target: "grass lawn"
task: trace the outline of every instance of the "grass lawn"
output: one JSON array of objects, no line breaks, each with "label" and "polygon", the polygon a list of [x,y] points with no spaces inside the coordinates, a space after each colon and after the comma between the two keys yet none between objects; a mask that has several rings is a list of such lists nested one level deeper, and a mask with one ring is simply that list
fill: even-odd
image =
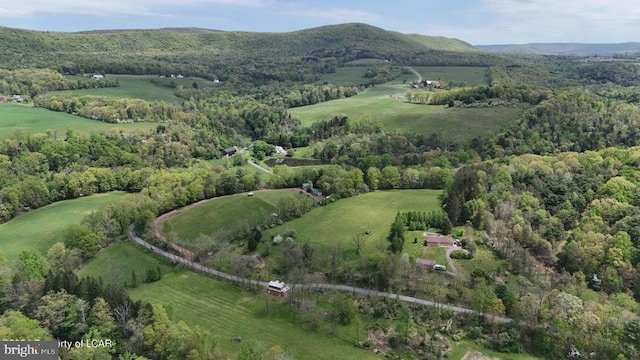
[{"label": "grass lawn", "polygon": [[469,139],[490,132],[515,119],[523,112],[523,108],[500,107],[490,108],[446,108],[442,106],[415,104],[409,103],[402,99],[397,99],[393,95],[404,95],[408,91],[404,85],[388,83],[364,90],[357,96],[325,102],[313,105],[289,109],[292,115],[301,120],[303,125],[308,126],[320,120],[326,120],[336,115],[344,114],[354,120],[367,119],[380,122],[385,130],[404,132],[413,132],[425,134],[439,132],[456,137],[460,136]]},{"label": "grass lawn", "polygon": [[[164,221],[170,223],[170,228],[178,234],[180,242],[187,244],[202,234],[209,235],[219,229],[228,229],[243,221],[249,222],[260,219],[265,215],[270,216],[276,209],[277,200],[286,197],[300,196],[297,191],[287,190],[263,190],[254,192],[254,196],[249,197],[246,193],[219,197],[182,211],[172,218]],[[161,225],[161,230],[166,227]]]},{"label": "grass lawn", "polygon": [[287,222],[282,225],[264,232],[267,239],[271,239],[277,234],[283,234],[288,228],[296,231],[296,239],[302,241],[309,241],[326,245],[342,244],[352,248],[351,239],[354,234],[370,232],[367,236],[367,246],[373,246],[379,241],[386,238],[392,223],[398,211],[431,211],[439,208],[439,202],[437,198],[441,191],[437,190],[397,190],[393,191],[377,191],[340,200],[325,206],[316,207],[301,217]]},{"label": "grass lawn", "polygon": [[466,353],[470,350],[474,350],[484,355],[498,358],[502,360],[539,360],[539,358],[531,355],[525,354],[508,354],[502,353],[484,348],[476,344],[469,340],[463,340],[456,342],[452,341],[452,351],[448,355],[447,359],[454,360],[459,360],[463,358]]},{"label": "grass lawn", "polygon": [[80,223],[85,216],[109,203],[114,201],[126,194],[125,192],[110,192],[112,193],[98,194],[76,199],[57,202],[21,215],[0,226],[0,247],[9,260],[14,260],[22,250],[37,250],[44,255],[53,244],[62,241],[62,233],[66,226],[76,223]]},{"label": "grass lawn", "polygon": [[[178,85],[191,87],[194,82],[198,83],[199,88],[215,86],[212,81],[196,78],[185,78],[181,79],[159,78],[157,76],[145,75],[106,75],[110,79],[118,79],[120,83],[120,87],[72,90],[59,93],[71,93],[81,95],[110,96],[112,97],[135,98],[143,99],[149,101],[164,101],[170,103],[182,104],[185,100],[174,95],[174,91],[171,87],[157,85],[151,82],[152,78],[167,84],[173,82]],[[76,76],[71,76],[70,79],[76,79]]]},{"label": "grass lawn", "polygon": [[[296,323],[285,305],[277,304],[281,300],[275,297],[267,297],[263,294],[253,294],[235,286],[225,284],[185,270],[181,270],[164,275],[163,280],[150,284],[144,284],[128,291],[133,299],[162,304],[167,307],[175,320],[182,320],[191,326],[199,326],[209,331],[219,338],[219,345],[225,356],[239,353],[242,343],[232,343],[231,338],[238,336],[244,341],[255,340],[263,344],[268,349],[278,344],[297,359],[378,359],[377,355],[352,345],[355,341],[355,325],[339,327],[334,336],[321,329],[314,332]],[[265,312],[265,298],[270,301],[269,315]]]},{"label": "grass lawn", "polygon": [[[413,259],[420,258],[433,260],[438,264],[447,265],[446,258],[446,247],[424,246],[424,237],[423,235],[424,231],[407,231],[405,235],[405,243],[403,249],[403,253],[408,253]],[[414,238],[417,238],[417,243],[413,244]]]},{"label": "grass lawn", "polygon": [[82,264],[80,268],[76,270],[76,274],[80,277],[87,276],[97,278],[102,278],[105,283],[115,282],[121,284],[126,280],[130,285],[131,275],[135,270],[139,284],[143,284],[147,270],[160,266],[162,274],[170,273],[174,268],[173,264],[164,258],[158,257],[148,250],[135,244],[129,240],[122,241],[118,241],[101,250],[98,254],[86,263]]},{"label": "grass lawn", "polygon": [[497,258],[492,251],[483,246],[478,246],[477,250],[473,258],[467,260],[457,259],[453,259],[454,264],[462,277],[466,279],[470,279],[470,274],[477,269],[483,270],[490,274],[502,274],[506,272],[507,267],[505,262]]},{"label": "grass lawn", "polygon": [[157,123],[133,123],[113,124],[84,118],[60,112],[51,111],[26,105],[0,103],[0,140],[12,137],[19,131],[22,135],[37,133],[43,133],[50,129],[62,139],[67,129],[72,129],[77,133],[81,133],[104,132],[114,130],[128,132],[132,132],[141,130],[146,131],[156,127]]}]

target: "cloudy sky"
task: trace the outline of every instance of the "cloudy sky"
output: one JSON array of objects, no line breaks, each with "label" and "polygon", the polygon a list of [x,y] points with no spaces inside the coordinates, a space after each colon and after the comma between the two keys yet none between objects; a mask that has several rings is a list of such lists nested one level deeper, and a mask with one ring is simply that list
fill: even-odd
[{"label": "cloudy sky", "polygon": [[494,44],[544,42],[566,42],[603,43],[640,41],[640,3],[635,0],[365,0],[103,0],[0,0],[0,26],[53,31],[73,31],[124,28],[196,27],[225,30],[285,32],[323,25],[350,22],[361,22],[400,32],[453,37],[475,44]]}]

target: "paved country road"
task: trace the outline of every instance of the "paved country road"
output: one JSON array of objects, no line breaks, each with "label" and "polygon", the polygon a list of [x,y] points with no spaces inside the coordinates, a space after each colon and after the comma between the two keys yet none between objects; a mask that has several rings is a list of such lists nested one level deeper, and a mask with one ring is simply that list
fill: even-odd
[{"label": "paved country road", "polygon": [[[295,292],[295,288],[316,289],[330,289],[346,291],[366,295],[379,296],[383,296],[399,300],[405,302],[413,303],[450,310],[457,313],[478,314],[478,312],[470,309],[444,304],[434,302],[418,298],[352,286],[335,284],[316,283],[316,284],[311,283],[309,284],[288,284]],[[183,264],[201,272],[231,281],[241,283],[267,287],[267,282],[248,279],[225,273],[205,266],[196,262],[168,252],[150,244],[142,239],[136,233],[132,224],[129,229],[129,237],[135,242],[152,251],[175,262]],[[513,321],[511,318],[500,316],[487,315],[486,315],[495,321],[503,323],[509,323]]]}]

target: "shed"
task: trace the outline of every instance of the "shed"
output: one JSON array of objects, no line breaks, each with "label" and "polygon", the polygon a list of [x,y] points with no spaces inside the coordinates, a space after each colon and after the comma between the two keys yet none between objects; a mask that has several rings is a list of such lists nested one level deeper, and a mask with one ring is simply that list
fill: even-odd
[{"label": "shed", "polygon": [[419,258],[416,260],[416,264],[422,266],[426,267],[427,268],[431,268],[434,264],[435,266],[435,261],[427,259]]},{"label": "shed", "polygon": [[238,150],[239,149],[235,146],[231,146],[233,147],[226,148],[221,150],[223,156],[224,155],[229,156],[235,154]]}]

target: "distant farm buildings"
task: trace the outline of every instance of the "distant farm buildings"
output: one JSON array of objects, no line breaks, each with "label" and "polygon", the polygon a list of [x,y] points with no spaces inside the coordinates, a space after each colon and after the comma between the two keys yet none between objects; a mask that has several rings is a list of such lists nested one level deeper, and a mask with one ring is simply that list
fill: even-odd
[{"label": "distant farm buildings", "polygon": [[267,291],[268,293],[274,295],[283,297],[288,295],[288,293],[290,289],[285,283],[277,280],[273,281],[268,282]]}]

